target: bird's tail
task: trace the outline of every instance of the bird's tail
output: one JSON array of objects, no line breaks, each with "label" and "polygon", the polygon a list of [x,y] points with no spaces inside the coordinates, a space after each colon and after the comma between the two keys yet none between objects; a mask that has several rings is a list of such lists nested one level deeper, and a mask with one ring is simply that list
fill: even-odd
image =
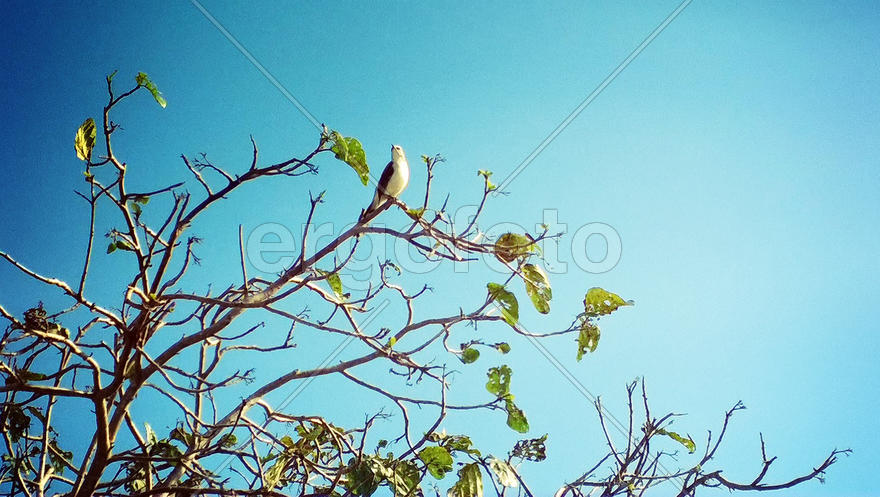
[{"label": "bird's tail", "polygon": [[374,212],[379,206],[381,201],[381,197],[378,191],[377,191],[370,205],[364,210],[362,212],[359,219],[359,223],[364,223],[364,221],[374,216]]},{"label": "bird's tail", "polygon": [[378,208],[381,202],[382,198],[383,197],[381,196],[377,188],[377,190],[370,205],[366,210],[366,212],[370,212],[373,211]]}]

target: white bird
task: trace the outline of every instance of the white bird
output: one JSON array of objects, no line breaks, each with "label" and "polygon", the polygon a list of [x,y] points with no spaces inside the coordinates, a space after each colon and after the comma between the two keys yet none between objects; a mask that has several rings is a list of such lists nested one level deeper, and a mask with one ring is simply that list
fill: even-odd
[{"label": "white bird", "polygon": [[407,187],[409,179],[409,166],[403,148],[398,145],[392,145],[391,150],[392,159],[386,166],[381,176],[373,199],[369,207],[362,213],[360,218],[361,222],[372,215],[378,209],[385,204],[389,197],[397,198],[404,190]]}]

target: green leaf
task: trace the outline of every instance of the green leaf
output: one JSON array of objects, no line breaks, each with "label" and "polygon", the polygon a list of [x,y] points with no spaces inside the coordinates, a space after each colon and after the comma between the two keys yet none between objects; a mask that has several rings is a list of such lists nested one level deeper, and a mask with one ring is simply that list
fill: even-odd
[{"label": "green leaf", "polygon": [[69,339],[70,335],[69,330],[56,323],[47,323],[48,328],[47,331],[52,334],[59,336],[63,336]]},{"label": "green leaf", "polygon": [[141,215],[142,211],[141,205],[138,204],[134,202],[129,202],[128,206],[133,212],[135,216],[135,217],[139,217]]},{"label": "green leaf", "polygon": [[106,77],[107,82],[108,84],[112,83],[112,81],[117,73],[118,73],[118,70],[114,70],[113,73],[112,73]]},{"label": "green leaf", "polygon": [[546,447],[545,443],[547,439],[548,435],[546,434],[541,437],[532,439],[521,440],[515,444],[510,454],[512,458],[514,457],[535,462],[539,462],[546,459]]},{"label": "green leaf", "polygon": [[108,245],[107,252],[105,253],[109,254],[115,251],[117,247],[115,242],[112,242]]},{"label": "green leaf", "polygon": [[[131,480],[125,484],[125,488],[131,493],[137,494],[142,492],[146,487],[146,481],[143,475],[143,470],[138,470],[133,474],[129,474],[129,478],[130,478],[136,475],[141,476],[140,478],[136,478]],[[133,469],[138,467],[136,465],[132,464]]]},{"label": "green leaf", "polygon": [[155,433],[149,424],[150,423],[144,423],[145,427],[145,431],[147,436],[147,445],[153,446],[158,443],[158,439]]},{"label": "green leaf", "polygon": [[150,197],[145,195],[143,196],[137,196],[133,198],[134,202],[144,205],[146,205],[149,203]]},{"label": "green leaf", "polygon": [[152,95],[156,101],[162,108],[166,107],[167,103],[165,99],[161,94],[156,85],[151,80],[146,73],[141,72],[140,71],[136,77],[136,81],[138,85],[146,88]]},{"label": "green leaf", "polygon": [[374,466],[369,458],[363,458],[360,463],[351,467],[346,474],[347,478],[344,484],[345,488],[349,490],[352,495],[363,496],[368,496],[374,494],[381,482],[381,477],[374,472]]},{"label": "green leaf", "polygon": [[479,456],[480,454],[479,450],[472,448],[472,442],[470,437],[461,435],[452,435],[447,437],[444,443],[451,451],[458,451]]},{"label": "green leaf", "polygon": [[425,211],[425,208],[421,207],[423,208],[415,208],[409,209],[405,212],[414,220],[419,220],[423,215]]},{"label": "green leaf", "polygon": [[452,470],[453,459],[446,448],[438,446],[432,446],[422,449],[418,454],[419,459],[425,464],[428,471],[435,479],[442,479],[446,473]]},{"label": "green leaf", "polygon": [[686,448],[690,453],[694,453],[696,450],[696,445],[692,438],[689,435],[685,438],[675,432],[664,430],[666,429],[659,428],[657,431],[658,434],[667,436],[672,439],[678,442]]},{"label": "green leaf", "polygon": [[479,350],[472,347],[467,347],[462,351],[461,360],[463,363],[468,364],[475,362],[479,358],[480,354]]},{"label": "green leaf", "polygon": [[485,178],[486,188],[489,191],[494,191],[498,187],[492,183],[489,178],[493,173],[487,170],[478,170],[478,175]]},{"label": "green leaf", "polygon": [[116,240],[115,244],[118,249],[129,251],[134,251],[134,248],[127,242],[123,240]]},{"label": "green leaf", "polygon": [[75,138],[75,148],[77,156],[80,160],[86,161],[90,161],[92,150],[95,146],[96,132],[96,128],[94,120],[88,117],[78,129]]},{"label": "green leaf", "polygon": [[284,435],[280,440],[281,442],[286,448],[291,449],[295,448],[296,444],[293,440],[289,435]]},{"label": "green leaf", "polygon": [[428,437],[429,440],[437,443],[441,446],[445,448],[451,453],[458,451],[473,455],[480,456],[480,451],[472,447],[472,441],[468,436],[458,435],[448,435],[444,433],[433,432]]},{"label": "green leaf", "polygon": [[501,310],[503,318],[511,327],[515,327],[518,321],[518,302],[513,293],[505,289],[503,285],[496,283],[487,283],[490,298],[497,303]]},{"label": "green leaf", "polygon": [[55,449],[47,451],[49,461],[56,475],[62,475],[67,465],[73,458],[73,453],[69,451],[64,451],[59,447],[55,438],[54,438],[49,441],[50,448]]},{"label": "green leaf", "polygon": [[506,364],[499,367],[493,367],[488,370],[487,375],[489,379],[486,385],[487,391],[500,398],[505,397],[510,394],[510,387],[512,371]]},{"label": "green leaf", "polygon": [[155,445],[151,453],[168,459],[177,460],[182,456],[182,451],[174,445],[170,443],[168,439],[161,439]]},{"label": "green leaf", "polygon": [[219,444],[224,448],[231,448],[237,445],[237,438],[234,433],[229,433],[220,438]]},{"label": "green leaf", "polygon": [[597,348],[600,336],[600,331],[599,327],[588,319],[582,319],[579,334],[577,341],[578,347],[576,360],[580,361],[585,353],[590,352],[594,352]]},{"label": "green leaf", "polygon": [[338,299],[344,301],[349,297],[349,294],[344,292],[342,282],[340,277],[338,273],[332,273],[318,269],[317,271],[321,276],[325,276],[328,283],[331,289]]},{"label": "green leaf", "polygon": [[314,425],[311,429],[301,434],[302,438],[308,441],[313,442],[317,441],[324,433],[324,428],[320,425]]},{"label": "green leaf", "polygon": [[266,489],[271,490],[275,488],[281,480],[285,470],[292,457],[292,456],[282,452],[275,460],[275,462],[264,474],[264,483],[263,488]]},{"label": "green leaf", "polygon": [[493,457],[491,457],[489,461],[489,466],[499,484],[505,487],[516,488],[519,484],[515,471],[511,465],[507,462]]},{"label": "green leaf", "polygon": [[16,369],[15,372],[18,377],[26,383],[28,382],[45,380],[47,377],[45,374],[33,372],[25,369]]},{"label": "green leaf", "polygon": [[32,406],[27,406],[26,409],[41,422],[43,423],[47,422],[45,417],[42,413],[39,408]]},{"label": "green leaf", "polygon": [[503,262],[509,263],[520,258],[525,258],[538,249],[531,238],[525,235],[517,234],[508,232],[500,236],[494,245],[494,250],[496,258]]},{"label": "green leaf", "polygon": [[397,338],[394,336],[393,336],[388,339],[387,346],[392,349],[397,342]]},{"label": "green leaf", "polygon": [[172,440],[176,440],[181,442],[186,446],[190,446],[194,440],[193,435],[189,433],[180,425],[171,431],[169,436]]},{"label": "green leaf", "polygon": [[494,345],[497,350],[503,354],[506,354],[510,352],[511,348],[509,344],[505,342],[501,342]]},{"label": "green leaf", "polygon": [[592,320],[612,313],[621,307],[633,305],[633,301],[626,301],[618,295],[597,287],[588,290],[584,299],[584,313],[581,317],[579,335],[577,341],[578,345],[577,360],[580,361],[585,353],[595,351],[600,337],[600,329]]},{"label": "green leaf", "polygon": [[477,463],[471,463],[463,466],[458,472],[459,480],[447,493],[447,497],[483,497],[482,475]]},{"label": "green leaf", "polygon": [[529,428],[528,422],[524,413],[519,407],[514,404],[512,396],[508,396],[506,403],[506,409],[508,413],[507,425],[514,430],[520,433],[524,433],[528,432]]},{"label": "green leaf", "polygon": [[335,155],[336,158],[350,165],[357,173],[363,185],[367,186],[369,179],[369,168],[363,148],[359,140],[353,137],[345,137],[336,131],[332,131],[328,137],[333,143],[331,150]]},{"label": "green leaf", "polygon": [[31,422],[31,418],[25,414],[19,405],[11,404],[4,404],[3,413],[6,419],[6,426],[3,427],[9,435],[12,442],[18,442],[29,430]]},{"label": "green leaf", "polygon": [[601,288],[595,287],[588,290],[584,300],[585,312],[589,317],[597,317],[610,314],[615,311],[620,307],[634,305],[633,301],[626,301],[618,295],[607,291]]},{"label": "green leaf", "polygon": [[543,269],[539,266],[531,264],[525,264],[522,268],[522,273],[524,277],[525,289],[537,311],[543,314],[549,313],[550,309],[549,303],[552,298],[552,290],[546,274]]},{"label": "green leaf", "polygon": [[505,409],[508,414],[507,425],[511,428],[521,433],[526,433],[529,429],[528,422],[524,413],[514,402],[514,397],[510,392],[510,388],[512,371],[507,365],[501,365],[503,366],[490,368],[487,374],[489,379],[486,385],[486,389],[497,397],[505,399]]},{"label": "green leaf", "polygon": [[411,461],[400,461],[393,465],[392,472],[388,480],[394,491],[394,496],[412,496],[419,495],[416,491],[421,481],[420,473],[416,465]]}]

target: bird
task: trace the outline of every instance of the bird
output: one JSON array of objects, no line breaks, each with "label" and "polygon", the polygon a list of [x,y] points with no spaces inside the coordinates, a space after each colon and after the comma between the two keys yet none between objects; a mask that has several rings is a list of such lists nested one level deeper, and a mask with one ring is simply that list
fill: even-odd
[{"label": "bird", "polygon": [[371,204],[362,213],[359,221],[364,222],[367,218],[372,217],[377,210],[384,205],[389,197],[396,198],[401,194],[408,185],[410,172],[405,153],[402,147],[398,145],[391,145],[391,152],[392,158],[383,171],[377,186],[375,194]]}]

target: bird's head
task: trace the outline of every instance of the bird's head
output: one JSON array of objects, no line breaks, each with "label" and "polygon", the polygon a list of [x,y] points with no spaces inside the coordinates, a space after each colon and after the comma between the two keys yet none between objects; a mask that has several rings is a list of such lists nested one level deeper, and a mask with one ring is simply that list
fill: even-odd
[{"label": "bird's head", "polygon": [[391,149],[392,155],[392,160],[397,161],[402,159],[406,160],[405,154],[403,148],[398,145],[392,145]]}]

